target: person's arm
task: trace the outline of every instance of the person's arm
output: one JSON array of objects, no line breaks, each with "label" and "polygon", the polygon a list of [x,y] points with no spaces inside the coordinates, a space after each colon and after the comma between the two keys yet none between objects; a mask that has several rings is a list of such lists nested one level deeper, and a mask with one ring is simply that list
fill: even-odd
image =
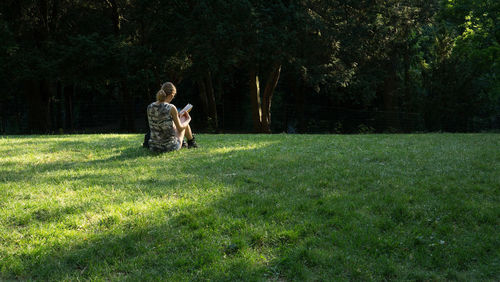
[{"label": "person's arm", "polygon": [[171,109],[170,113],[173,119],[175,125],[178,131],[179,130],[180,131],[186,129],[189,124],[191,120],[189,113],[185,112],[182,117],[182,122],[178,114],[178,112],[175,106],[174,105]]}]

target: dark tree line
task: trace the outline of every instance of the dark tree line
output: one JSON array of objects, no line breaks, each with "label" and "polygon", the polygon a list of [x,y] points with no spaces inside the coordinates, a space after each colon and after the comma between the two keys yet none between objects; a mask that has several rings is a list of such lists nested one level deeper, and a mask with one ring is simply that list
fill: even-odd
[{"label": "dark tree line", "polygon": [[[0,3],[0,133],[27,133],[70,132],[107,123],[117,124],[111,131],[136,132],[137,120],[145,120],[144,109],[164,81],[173,81],[180,91],[179,106],[186,101],[195,102],[198,128],[205,131],[235,130],[267,133],[290,130],[297,132],[415,131],[480,131],[500,128],[500,59],[499,30],[500,4],[494,0],[457,0],[453,1],[427,0],[325,0],[287,1],[247,0],[239,1],[203,0],[196,1],[154,0],[5,0]],[[362,115],[363,119],[355,118],[349,111]]]}]

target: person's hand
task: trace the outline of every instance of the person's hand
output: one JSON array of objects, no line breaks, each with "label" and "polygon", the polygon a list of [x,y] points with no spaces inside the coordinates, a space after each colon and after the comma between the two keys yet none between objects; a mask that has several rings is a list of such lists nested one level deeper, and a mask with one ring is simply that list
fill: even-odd
[{"label": "person's hand", "polygon": [[188,112],[186,112],[182,114],[180,118],[181,122],[188,122],[188,124],[191,120],[191,118]]},{"label": "person's hand", "polygon": [[189,113],[186,111],[182,113],[179,112],[178,114],[179,118],[185,117],[183,118],[188,119]]}]

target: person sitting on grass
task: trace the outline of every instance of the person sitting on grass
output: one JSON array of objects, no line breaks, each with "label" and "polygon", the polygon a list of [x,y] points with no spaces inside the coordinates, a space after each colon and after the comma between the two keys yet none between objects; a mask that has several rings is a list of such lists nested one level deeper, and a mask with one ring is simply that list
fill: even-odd
[{"label": "person sitting on grass", "polygon": [[[178,150],[182,147],[194,148],[198,147],[189,124],[191,120],[191,118],[188,112],[183,113],[183,115],[179,116],[177,108],[172,104],[170,103],[176,95],[176,88],[172,82],[165,82],[157,93],[157,101],[150,104],[147,108],[147,113],[150,131],[150,135],[148,139],[146,135],[145,144],[149,146],[149,149],[155,152],[165,152]],[[185,135],[188,141],[186,146],[184,140]]]}]

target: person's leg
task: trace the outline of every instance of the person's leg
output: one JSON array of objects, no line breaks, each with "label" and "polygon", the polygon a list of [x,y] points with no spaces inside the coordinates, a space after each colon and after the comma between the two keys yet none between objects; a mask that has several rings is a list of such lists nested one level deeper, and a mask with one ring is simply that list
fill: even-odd
[{"label": "person's leg", "polygon": [[[185,130],[185,135],[188,141],[194,138],[193,137],[193,136],[191,128],[189,124],[188,124]],[[182,115],[180,118],[181,123],[185,122],[186,120],[186,116]]]},{"label": "person's leg", "polygon": [[188,148],[198,148],[198,146],[195,140],[195,138],[189,125],[188,126],[186,129],[186,136],[188,140]]},{"label": "person's leg", "polygon": [[184,140],[184,136],[186,136],[187,140],[188,140],[187,145],[188,148],[198,148],[198,146],[196,142],[190,126],[189,124],[185,129],[180,132],[174,127],[181,144],[181,149]]},{"label": "person's leg", "polygon": [[180,143],[179,149],[178,150],[182,148],[182,143],[184,139],[184,137],[186,130],[182,130],[180,131],[176,129],[178,128],[174,129],[176,130],[176,135]]},{"label": "person's leg", "polygon": [[188,141],[194,138],[193,137],[192,131],[190,127],[190,125],[188,125],[186,129],[185,135],[188,140]]}]

